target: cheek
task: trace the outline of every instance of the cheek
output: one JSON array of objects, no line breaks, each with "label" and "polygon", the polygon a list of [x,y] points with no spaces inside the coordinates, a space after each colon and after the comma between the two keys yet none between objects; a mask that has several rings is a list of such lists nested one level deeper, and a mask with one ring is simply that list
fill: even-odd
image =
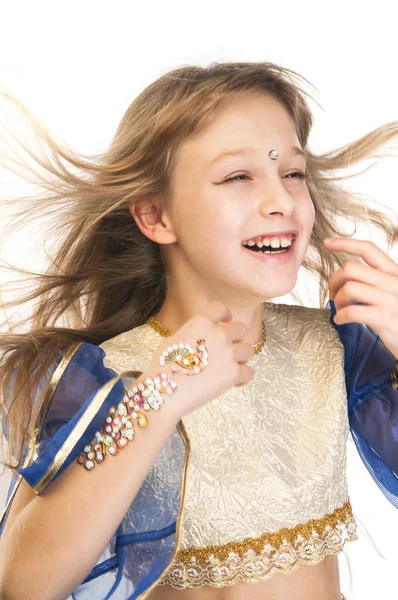
[{"label": "cheek", "polygon": [[202,203],[200,198],[190,196],[190,202],[184,205],[179,207],[176,221],[177,227],[177,237],[181,246],[186,254],[196,261],[205,258],[210,254],[214,256],[215,252],[221,251],[222,245],[219,234],[219,217],[217,211],[208,210],[207,206]]},{"label": "cheek", "polygon": [[224,274],[237,261],[237,252],[240,246],[240,236],[234,224],[234,219],[218,209],[209,212],[201,211],[193,211],[189,218],[189,226],[186,221],[180,232],[181,245],[185,254],[198,270],[204,274],[215,276]]},{"label": "cheek", "polygon": [[301,202],[297,204],[297,221],[301,224],[302,230],[302,242],[300,254],[302,253],[301,259],[305,256],[309,246],[313,230],[315,219],[315,210],[314,206],[310,197],[303,198]]},{"label": "cheek", "polygon": [[190,232],[190,243],[200,243],[205,241],[214,248],[224,248],[224,251],[228,251],[228,245],[233,239],[240,240],[242,224],[242,219],[247,212],[247,208],[242,207],[242,216],[237,206],[232,207],[232,202],[227,203],[209,194],[209,197],[205,196],[191,197],[190,203],[182,208],[179,215],[180,231],[187,240],[187,231]]},{"label": "cheek", "polygon": [[307,229],[312,229],[315,221],[315,208],[311,198],[308,193],[305,199],[303,199],[301,211],[302,211],[302,220],[305,225]]}]

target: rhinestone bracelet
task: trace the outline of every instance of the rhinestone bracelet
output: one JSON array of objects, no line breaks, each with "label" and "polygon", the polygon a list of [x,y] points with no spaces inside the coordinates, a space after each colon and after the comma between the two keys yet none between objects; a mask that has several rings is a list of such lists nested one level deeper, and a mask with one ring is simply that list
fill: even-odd
[{"label": "rhinestone bracelet", "polygon": [[135,434],[133,421],[137,421],[139,428],[147,427],[148,420],[142,409],[146,411],[159,409],[164,402],[163,393],[170,395],[176,390],[177,384],[169,378],[167,373],[162,372],[152,379],[147,377],[143,383],[126,390],[122,401],[117,405],[112,405],[100,431],[95,432],[95,438],[89,445],[85,446],[83,451],[76,461],[88,470],[103,462],[108,452],[115,457],[121,449],[127,446],[129,441],[134,439]]}]

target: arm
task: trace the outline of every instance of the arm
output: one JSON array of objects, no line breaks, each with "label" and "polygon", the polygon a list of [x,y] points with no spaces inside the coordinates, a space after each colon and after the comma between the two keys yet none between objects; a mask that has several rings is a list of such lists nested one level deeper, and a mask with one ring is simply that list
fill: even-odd
[{"label": "arm", "polygon": [[327,307],[331,309],[331,323],[337,331],[343,344],[345,352],[345,373],[348,402],[348,415],[351,432],[358,451],[369,472],[388,500],[398,508],[398,392],[392,386],[391,374],[395,361],[393,354],[386,348],[378,335],[370,328],[359,323],[335,324],[332,318],[336,312],[334,301],[329,301]]},{"label": "arm", "polygon": [[[166,401],[159,412],[151,411],[146,429],[137,431],[135,439],[115,457],[110,457],[90,471],[77,464],[76,459],[86,444],[91,442],[95,432],[100,429],[110,407],[120,401],[124,393],[123,381],[102,363],[103,349],[85,343],[69,365],[58,385],[45,427],[46,433],[39,448],[39,458],[20,472],[24,479],[15,497],[0,542],[0,596],[6,600],[65,599],[87,576],[107,546],[140,488],[145,478],[178,422],[175,409]],[[73,410],[79,409],[71,418],[63,412],[62,399],[69,395],[75,402]],[[178,405],[178,390],[172,404]],[[138,384],[146,377],[145,373],[137,380]],[[20,565],[24,565],[22,578]]]}]

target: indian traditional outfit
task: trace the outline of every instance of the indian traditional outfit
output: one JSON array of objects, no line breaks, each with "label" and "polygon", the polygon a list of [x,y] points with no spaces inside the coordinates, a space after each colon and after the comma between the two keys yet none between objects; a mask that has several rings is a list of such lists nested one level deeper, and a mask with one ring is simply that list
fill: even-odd
[{"label": "indian traditional outfit", "polygon": [[[329,554],[339,554],[347,542],[357,539],[357,526],[348,495],[346,465],[346,445],[349,429],[365,466],[386,498],[398,509],[398,392],[393,388],[391,374],[396,359],[369,327],[356,323],[336,325],[332,318],[336,311],[332,301],[323,309],[264,302],[263,318],[268,338],[260,353],[249,361],[255,372],[253,380],[241,387],[235,387],[181,419],[166,443],[101,558],[68,600],[129,600],[147,598],[155,586],[170,585],[180,589],[204,586],[230,586],[237,582],[261,582],[276,573],[289,573],[304,564],[316,564]],[[42,408],[46,416],[35,452],[18,474],[39,494],[67,468],[93,440],[111,408],[122,400],[133,369],[144,372],[163,337],[146,323],[97,345],[79,342],[55,360],[43,383]],[[12,480],[3,517],[4,523],[19,481]]]}]

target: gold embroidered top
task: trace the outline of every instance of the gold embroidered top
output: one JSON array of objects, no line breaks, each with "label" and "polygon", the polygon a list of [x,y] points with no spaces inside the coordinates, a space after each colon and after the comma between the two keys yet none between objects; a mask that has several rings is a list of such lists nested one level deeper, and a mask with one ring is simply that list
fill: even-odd
[{"label": "gold embroidered top", "polygon": [[[191,452],[183,482],[182,506],[180,510],[178,545],[173,561],[158,583],[171,585],[177,588],[230,585],[238,581],[261,581],[276,572],[289,573],[300,565],[317,563],[327,555],[339,553],[347,540],[357,539],[356,526],[348,496],[346,473],[346,444],[349,427],[344,372],[344,349],[336,331],[329,322],[330,311],[265,302],[263,319],[267,332],[267,342],[249,363],[256,370],[253,380],[245,386],[234,388],[182,419],[190,444]],[[104,364],[119,372],[130,369],[145,370],[162,337],[147,323],[101,344],[106,353]]]}]

